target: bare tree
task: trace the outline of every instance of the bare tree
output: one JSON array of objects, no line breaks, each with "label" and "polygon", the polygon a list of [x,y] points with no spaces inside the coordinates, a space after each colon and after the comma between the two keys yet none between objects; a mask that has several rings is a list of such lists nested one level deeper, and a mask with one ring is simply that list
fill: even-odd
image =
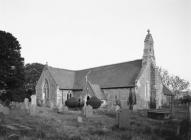
[{"label": "bare tree", "polygon": [[189,81],[187,81],[179,77],[180,76],[176,76],[169,74],[170,73],[166,70],[161,68],[158,68],[158,70],[161,76],[163,84],[164,84],[170,89],[173,91],[177,91],[186,90],[188,89],[190,85]]}]

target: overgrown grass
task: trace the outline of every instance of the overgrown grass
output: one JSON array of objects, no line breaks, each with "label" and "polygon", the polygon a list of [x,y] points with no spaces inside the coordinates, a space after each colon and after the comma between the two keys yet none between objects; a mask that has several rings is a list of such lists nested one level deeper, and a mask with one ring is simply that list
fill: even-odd
[{"label": "overgrown grass", "polygon": [[[43,111],[36,116],[32,116],[22,111],[17,110],[13,110],[10,115],[4,116],[3,120],[0,125],[0,139],[7,139],[12,133],[18,136],[20,140],[34,140],[38,139],[41,140],[75,140],[171,140],[169,139],[178,140],[184,140],[185,136],[180,135],[176,135],[176,130],[177,124],[172,121],[164,121],[154,120],[147,118],[143,115],[139,115],[144,113],[137,112],[133,112],[129,117],[129,127],[120,129],[115,125],[115,114],[113,111],[101,112],[99,111],[95,112],[94,116],[87,118],[82,117],[84,122],[80,123],[77,122],[77,116],[81,115],[78,113],[70,113],[72,112],[67,113],[59,114],[52,111],[48,111],[44,114]],[[4,125],[21,124],[31,128],[30,130],[22,129],[16,130],[14,131],[4,127]]]}]

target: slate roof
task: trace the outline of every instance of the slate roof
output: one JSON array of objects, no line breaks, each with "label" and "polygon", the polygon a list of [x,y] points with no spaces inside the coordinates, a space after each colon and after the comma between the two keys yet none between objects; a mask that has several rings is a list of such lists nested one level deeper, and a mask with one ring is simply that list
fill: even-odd
[{"label": "slate roof", "polygon": [[85,84],[85,78],[88,72],[89,72],[88,76],[88,80],[93,84],[97,84],[102,88],[107,88],[126,87],[133,86],[135,85],[135,81],[141,69],[142,65],[142,59],[138,59],[140,60],[137,60],[121,63],[97,67],[83,70],[75,71],[68,70],[55,68],[47,66],[50,72],[61,89],[83,89],[83,88]]},{"label": "slate roof", "polygon": [[124,87],[133,86],[135,85],[135,81],[141,69],[142,65],[142,60],[136,60],[134,61],[133,61],[121,63],[110,65],[98,67],[90,69],[87,69],[79,71],[76,72],[74,87],[74,88],[78,89],[83,87],[85,83],[85,78],[86,74],[90,71],[90,72],[88,75],[88,80],[92,82],[90,83],[97,84],[102,88],[107,88]]},{"label": "slate roof", "polygon": [[48,66],[48,69],[55,81],[61,89],[73,89],[74,82],[75,76],[75,72],[70,70],[55,68]]}]

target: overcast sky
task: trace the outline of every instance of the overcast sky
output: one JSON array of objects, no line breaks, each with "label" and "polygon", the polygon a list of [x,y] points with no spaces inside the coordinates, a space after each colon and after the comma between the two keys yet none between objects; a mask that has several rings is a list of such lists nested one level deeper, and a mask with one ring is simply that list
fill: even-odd
[{"label": "overcast sky", "polygon": [[48,65],[56,67],[75,70],[110,64],[128,61],[142,58],[144,43],[144,39],[147,33],[147,29],[149,28],[154,40],[154,46],[156,58],[156,64],[166,69],[171,73],[179,76],[191,82],[191,0],[0,0],[0,30],[4,30],[11,33],[17,38],[20,43],[22,48],[21,53],[25,59],[25,63],[30,63],[37,62],[45,64],[47,60]]}]

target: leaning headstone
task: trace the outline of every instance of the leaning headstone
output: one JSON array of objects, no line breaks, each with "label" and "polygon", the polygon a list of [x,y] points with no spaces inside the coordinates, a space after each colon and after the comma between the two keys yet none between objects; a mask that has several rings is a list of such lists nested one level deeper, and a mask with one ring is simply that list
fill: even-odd
[{"label": "leaning headstone", "polygon": [[87,106],[85,106],[84,109],[84,113],[86,117],[91,117],[93,114],[93,108],[89,105]]},{"label": "leaning headstone", "polygon": [[0,104],[0,113],[4,113],[2,114],[7,115],[10,113],[9,108],[4,106]]}]

